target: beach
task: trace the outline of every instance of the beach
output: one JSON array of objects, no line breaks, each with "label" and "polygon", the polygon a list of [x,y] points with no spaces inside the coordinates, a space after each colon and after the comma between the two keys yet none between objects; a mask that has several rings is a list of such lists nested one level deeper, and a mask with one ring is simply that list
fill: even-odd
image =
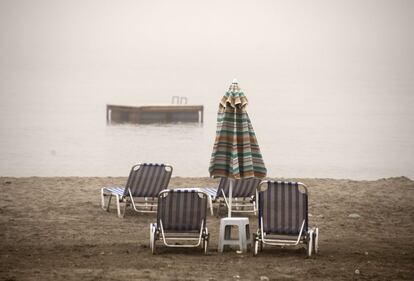
[{"label": "beach", "polygon": [[[309,208],[311,226],[318,226],[320,230],[320,251],[318,255],[307,258],[303,249],[283,249],[275,247],[267,247],[255,258],[251,251],[240,255],[235,249],[228,249],[223,254],[217,252],[219,218],[209,215],[207,225],[211,236],[208,254],[204,255],[201,249],[176,249],[159,246],[157,255],[152,255],[149,246],[149,224],[157,219],[154,214],[139,214],[129,210],[124,219],[117,218],[115,204],[108,213],[100,207],[100,187],[125,184],[126,177],[31,177],[21,178],[1,177],[0,182],[1,191],[0,210],[0,280],[228,280],[414,280],[414,206],[414,181],[404,177],[381,179],[373,181],[362,181],[327,179],[289,179],[303,182],[308,186],[310,195]],[[169,187],[217,186],[217,180],[206,178],[194,178],[172,177]],[[257,216],[249,215],[251,233],[257,230]]]}]

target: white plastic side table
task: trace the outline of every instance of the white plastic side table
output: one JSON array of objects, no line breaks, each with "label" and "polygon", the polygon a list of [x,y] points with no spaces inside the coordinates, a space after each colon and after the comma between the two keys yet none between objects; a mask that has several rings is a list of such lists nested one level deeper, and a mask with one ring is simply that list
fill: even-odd
[{"label": "white plastic side table", "polygon": [[[218,248],[218,252],[223,252],[224,246],[227,245],[239,245],[240,251],[245,252],[247,251],[247,246],[249,245],[251,246],[250,232],[249,223],[249,219],[246,217],[230,217],[226,218],[222,218],[220,221],[219,239]],[[238,238],[231,238],[231,227],[236,226],[238,227]]]}]

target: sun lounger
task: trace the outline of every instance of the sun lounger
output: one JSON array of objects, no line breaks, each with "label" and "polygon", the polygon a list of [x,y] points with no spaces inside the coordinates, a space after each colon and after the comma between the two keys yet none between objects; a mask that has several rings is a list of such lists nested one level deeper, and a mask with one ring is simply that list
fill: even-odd
[{"label": "sun lounger", "polygon": [[259,227],[254,238],[254,256],[262,249],[264,244],[282,246],[296,246],[300,244],[306,245],[307,253],[308,257],[312,255],[312,249],[316,254],[318,251],[319,228],[309,228],[308,223],[308,194],[307,187],[303,184],[299,182],[267,181],[263,181],[258,188],[258,206],[259,212],[258,219]]},{"label": "sun lounger", "polygon": [[[257,178],[248,178],[246,179],[241,179],[235,180],[233,187],[232,194],[232,205],[231,212],[240,213],[252,212],[256,215],[257,207],[257,188],[260,184],[261,180]],[[228,210],[229,206],[229,186],[230,180],[227,178],[221,178],[215,199],[215,201],[219,203],[217,209],[217,216],[224,202]]]},{"label": "sun lounger", "polygon": [[180,188],[172,187],[169,189],[177,190],[186,191],[198,191],[206,193],[208,196],[208,206],[210,210],[211,215],[214,215],[213,206],[213,201],[215,200],[217,192],[217,189],[213,188],[205,187],[206,188],[190,187],[184,187]]},{"label": "sun lounger", "polygon": [[206,224],[207,205],[208,195],[202,191],[190,190],[175,190],[172,189],[160,191],[158,198],[157,223],[150,223],[150,247],[153,254],[156,252],[156,242],[161,239],[166,247],[197,247],[202,244],[205,253],[207,253],[209,236]]},{"label": "sun lounger", "polygon": [[[124,216],[126,207],[132,205],[133,209],[138,212],[151,212],[155,213],[157,205],[156,200],[160,191],[167,188],[170,180],[173,168],[169,165],[165,164],[149,164],[146,163],[134,165],[131,169],[127,182],[125,186],[121,186],[105,187],[101,189],[101,202],[103,210],[109,210],[110,203],[113,196],[116,198],[118,216],[122,218]],[[120,203],[125,203],[124,213],[121,213]],[[107,205],[105,203],[105,197],[109,197]]]}]

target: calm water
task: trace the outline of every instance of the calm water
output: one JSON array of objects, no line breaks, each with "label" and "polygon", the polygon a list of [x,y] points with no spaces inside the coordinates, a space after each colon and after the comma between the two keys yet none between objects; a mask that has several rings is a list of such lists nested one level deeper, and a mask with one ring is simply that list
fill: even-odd
[{"label": "calm water", "polygon": [[[206,88],[200,93],[186,95],[189,99],[205,105],[205,122],[202,126],[197,124],[153,125],[123,125],[107,126],[105,120],[105,104],[110,102],[129,104],[148,104],[151,99],[157,102],[170,100],[170,92],[155,96],[130,94],[114,95],[110,93],[87,95],[85,88],[78,91],[69,90],[63,85],[56,88],[57,95],[53,92],[34,92],[30,95],[18,90],[0,104],[0,128],[2,135],[0,142],[0,176],[126,176],[131,165],[138,162],[166,162],[174,165],[174,176],[208,176],[208,165],[214,138],[217,103],[224,90],[216,88]],[[246,90],[250,103],[248,111],[253,123],[270,177],[320,177],[370,179],[393,176],[406,176],[414,178],[414,116],[412,111],[414,100],[409,88],[396,85],[392,94],[386,89],[363,87],[337,89],[333,86],[315,90],[306,85],[301,87],[292,85],[271,88],[268,92],[262,88],[257,89],[250,85],[250,92]]]}]

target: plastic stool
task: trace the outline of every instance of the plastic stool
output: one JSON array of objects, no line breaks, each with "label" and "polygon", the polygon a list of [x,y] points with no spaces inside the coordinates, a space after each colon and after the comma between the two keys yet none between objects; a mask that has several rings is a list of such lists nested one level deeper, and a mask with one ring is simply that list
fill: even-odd
[{"label": "plastic stool", "polygon": [[[232,217],[228,218],[222,218],[220,221],[220,228],[218,248],[218,252],[223,252],[224,246],[227,245],[239,245],[240,251],[245,252],[247,251],[247,246],[251,244],[249,224],[249,219],[246,217]],[[231,226],[238,226],[238,239],[231,239]]]}]

